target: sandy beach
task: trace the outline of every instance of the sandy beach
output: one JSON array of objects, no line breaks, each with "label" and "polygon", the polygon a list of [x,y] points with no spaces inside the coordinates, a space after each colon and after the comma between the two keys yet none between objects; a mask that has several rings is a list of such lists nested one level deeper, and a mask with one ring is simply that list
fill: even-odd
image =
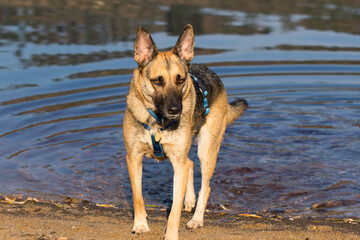
[{"label": "sandy beach", "polygon": [[[150,232],[140,235],[131,234],[132,222],[132,209],[122,209],[107,205],[99,205],[83,201],[66,201],[62,203],[54,202],[48,203],[29,200],[25,201],[11,199],[2,197],[0,205],[0,239],[8,240],[102,240],[143,239],[147,240],[162,239],[166,225],[167,210],[148,208]],[[210,212],[206,213],[205,226],[199,229],[189,230],[185,228],[186,223],[191,217],[191,213],[183,212],[180,229],[180,239],[234,239],[238,240],[265,239],[277,239],[316,240],[325,239],[348,240],[360,239],[359,220],[347,219],[286,218],[276,217],[271,218],[253,214],[239,214],[233,215],[229,213],[222,214]]]}]

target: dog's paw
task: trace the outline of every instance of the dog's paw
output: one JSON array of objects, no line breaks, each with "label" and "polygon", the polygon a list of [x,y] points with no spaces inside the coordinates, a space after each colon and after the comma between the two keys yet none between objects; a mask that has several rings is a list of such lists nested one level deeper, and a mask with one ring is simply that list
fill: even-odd
[{"label": "dog's paw", "polygon": [[139,234],[147,232],[151,231],[150,230],[147,224],[141,224],[137,225],[134,225],[133,229],[132,230],[132,234]]},{"label": "dog's paw", "polygon": [[203,220],[201,221],[192,219],[187,223],[186,227],[189,229],[194,229],[199,228],[204,226],[204,222]]},{"label": "dog's paw", "polygon": [[195,198],[193,199],[185,199],[184,204],[184,210],[190,212],[194,209],[196,203],[196,199]]},{"label": "dog's paw", "polygon": [[194,192],[192,190],[192,192],[187,190],[185,195],[184,204],[184,210],[190,212],[192,211],[196,204],[196,196]]},{"label": "dog's paw", "polygon": [[196,205],[188,204],[185,203],[184,207],[184,211],[191,212],[192,212],[192,211],[195,206]]}]

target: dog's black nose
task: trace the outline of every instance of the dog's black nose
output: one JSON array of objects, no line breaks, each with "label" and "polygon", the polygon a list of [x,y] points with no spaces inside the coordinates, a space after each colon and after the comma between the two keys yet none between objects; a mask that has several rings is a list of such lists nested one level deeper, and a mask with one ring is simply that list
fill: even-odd
[{"label": "dog's black nose", "polygon": [[169,105],[168,108],[168,113],[172,115],[177,115],[179,114],[181,110],[181,106],[178,104],[171,104],[173,105]]}]

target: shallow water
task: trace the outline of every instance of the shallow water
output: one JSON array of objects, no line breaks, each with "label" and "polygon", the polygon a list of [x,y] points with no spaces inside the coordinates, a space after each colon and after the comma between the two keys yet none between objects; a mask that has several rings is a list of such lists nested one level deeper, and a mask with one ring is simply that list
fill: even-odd
[{"label": "shallow water", "polygon": [[[103,203],[111,203],[124,207],[132,203],[122,138],[122,118],[126,104],[125,100],[132,71],[136,65],[132,57],[132,49],[138,25],[142,25],[150,31],[159,48],[165,49],[173,46],[182,27],[189,22],[195,27],[197,52],[194,62],[206,64],[223,79],[230,100],[239,97],[246,98],[250,106],[243,117],[227,128],[211,184],[212,190],[209,200],[209,209],[221,210],[220,204],[233,212],[263,212],[293,215],[348,216],[360,217],[360,53],[360,30],[357,23],[360,19],[360,4],[351,2],[340,4],[331,0],[312,3],[305,1],[273,1],[259,4],[239,1],[232,3],[213,2],[208,5],[170,5],[166,1],[134,3],[130,1],[119,4],[115,2],[91,1],[80,4],[42,1],[39,5],[2,2],[0,9],[0,160],[0,194],[21,194],[50,199],[60,199],[67,196]],[[170,206],[172,195],[172,167],[168,161],[160,164],[150,159],[145,159],[143,180],[146,205]],[[198,192],[201,178],[195,143],[189,154],[195,162],[195,184]]]}]

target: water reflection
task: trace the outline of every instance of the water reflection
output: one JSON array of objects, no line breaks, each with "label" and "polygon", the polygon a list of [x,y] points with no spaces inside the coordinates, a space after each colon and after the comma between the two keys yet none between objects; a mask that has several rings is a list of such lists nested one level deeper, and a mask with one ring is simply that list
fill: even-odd
[{"label": "water reflection", "polygon": [[[249,101],[251,107],[244,117],[227,129],[212,183],[212,193],[209,200],[210,208],[217,209],[220,203],[235,212],[250,211],[290,214],[360,216],[358,161],[360,97],[359,15],[359,4],[353,1],[289,1],[281,0],[256,2],[242,1],[219,1],[201,2],[185,1],[181,4],[173,4],[167,1],[30,1],[12,2],[0,0],[0,147],[0,192],[4,194],[26,194],[51,199],[71,196],[99,202],[110,202],[125,207],[131,200],[127,194],[130,190],[125,160],[125,149],[122,143],[122,118],[126,104],[125,98],[133,69],[136,65],[132,59],[133,43],[139,25],[149,29],[160,49],[169,49],[175,44],[177,36],[185,24],[192,23],[196,33],[196,62],[206,64],[222,77],[230,98],[243,97]],[[147,158],[144,163],[144,195],[148,204],[166,205],[171,203],[172,172],[170,162],[159,164]],[[189,153],[196,165],[195,180],[197,191],[201,182],[195,145]]]},{"label": "water reflection", "polygon": [[[259,21],[270,14],[280,16],[283,31],[293,30],[298,26],[316,30],[329,30],[348,33],[359,34],[360,30],[354,23],[360,21],[360,12],[358,3],[350,1],[339,4],[336,0],[320,1],[310,1],[300,0],[291,2],[282,0],[270,1],[260,3],[244,1],[212,1],[208,3],[184,1],[182,5],[174,5],[167,1],[160,1],[156,4],[148,1],[86,1],[80,2],[68,1],[64,2],[59,0],[35,2],[31,1],[11,2],[2,0],[0,19],[4,26],[1,30],[2,39],[24,43],[47,44],[103,44],[128,40],[133,38],[137,26],[141,25],[147,27],[152,32],[165,30],[171,34],[177,35],[185,24],[192,23],[197,34],[226,33],[234,34],[238,33],[245,34],[268,33],[272,28],[260,26]],[[296,15],[305,16],[299,21],[293,21]]]}]

